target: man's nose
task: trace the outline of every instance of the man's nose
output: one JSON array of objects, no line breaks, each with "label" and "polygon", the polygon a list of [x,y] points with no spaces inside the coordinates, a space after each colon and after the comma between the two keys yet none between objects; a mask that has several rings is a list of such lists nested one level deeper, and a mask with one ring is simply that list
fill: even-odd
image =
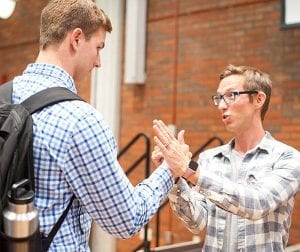
[{"label": "man's nose", "polygon": [[228,105],[225,101],[223,97],[222,100],[221,98],[218,106],[218,109],[222,110],[223,109],[228,107]]}]

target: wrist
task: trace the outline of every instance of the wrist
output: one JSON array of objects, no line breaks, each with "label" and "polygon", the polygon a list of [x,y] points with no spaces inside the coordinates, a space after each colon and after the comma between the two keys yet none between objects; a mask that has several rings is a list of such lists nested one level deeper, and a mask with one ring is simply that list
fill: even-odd
[{"label": "wrist", "polygon": [[196,173],[197,170],[199,165],[198,164],[198,163],[192,160],[190,160],[187,165],[187,167],[186,172],[181,176],[186,179],[187,179]]},{"label": "wrist", "polygon": [[196,173],[189,177],[189,179],[187,181],[194,186],[196,186],[198,182],[199,174],[199,169]]},{"label": "wrist", "polygon": [[[196,162],[192,160],[190,160],[187,166],[186,172],[182,175],[183,178],[188,181],[193,182],[191,183],[196,184],[197,179],[195,178],[197,177],[196,174],[199,167],[199,164]],[[196,183],[193,183],[194,182]]]}]

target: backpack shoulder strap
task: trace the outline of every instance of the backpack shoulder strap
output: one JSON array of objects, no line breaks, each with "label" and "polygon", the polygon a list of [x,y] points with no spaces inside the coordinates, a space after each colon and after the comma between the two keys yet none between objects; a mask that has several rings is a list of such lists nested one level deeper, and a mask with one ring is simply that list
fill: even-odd
[{"label": "backpack shoulder strap", "polygon": [[8,103],[11,103],[12,95],[12,87],[13,81],[11,80],[5,83],[0,86],[0,100]]},{"label": "backpack shoulder strap", "polygon": [[[22,102],[22,104],[31,114],[43,108],[54,104],[62,101],[79,100],[84,101],[82,98],[68,89],[63,87],[53,87],[41,91],[31,96]],[[10,80],[0,86],[0,100],[9,103],[13,102],[12,101],[13,80]]]},{"label": "backpack shoulder strap", "polygon": [[46,238],[42,238],[42,245],[43,251],[48,251],[49,248],[55,236],[62,224],[75,198],[75,195],[73,194],[67,207],[64,211],[63,213],[55,224],[54,226]]},{"label": "backpack shoulder strap", "polygon": [[45,107],[56,104],[56,103],[64,101],[79,100],[84,101],[82,98],[68,89],[63,87],[53,87],[41,91],[31,96],[22,102],[21,104],[32,114],[37,111],[40,110]]}]

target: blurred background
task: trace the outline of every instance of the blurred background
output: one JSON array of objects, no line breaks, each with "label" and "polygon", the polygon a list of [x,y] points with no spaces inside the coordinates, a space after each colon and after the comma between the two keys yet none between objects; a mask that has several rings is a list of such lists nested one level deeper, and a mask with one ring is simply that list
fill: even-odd
[{"label": "blurred background", "polygon": [[[137,137],[134,144],[119,159],[131,182],[136,185],[155,168],[149,159],[153,145],[152,119],[163,119],[175,133],[182,129],[186,130],[186,140],[197,160],[198,152],[230,140],[231,136],[224,128],[219,111],[212,105],[211,98],[218,86],[219,74],[228,64],[241,65],[250,65],[270,74],[273,84],[273,90],[269,110],[264,121],[265,128],[277,139],[300,150],[300,0],[126,0],[99,0],[95,2],[112,18],[113,32],[107,35],[106,47],[102,55],[102,67],[94,72],[86,82],[77,84],[78,93],[98,109],[104,116],[112,128],[119,144],[120,153],[134,137]],[[39,19],[42,8],[47,4],[48,0],[0,0],[0,84],[5,82],[22,73],[27,64],[35,61],[38,52],[39,32]],[[189,241],[200,242],[204,234],[193,236],[172,213],[167,202],[148,225],[146,233],[142,232],[129,240],[119,240],[106,235],[94,224],[91,239],[92,251],[117,251],[122,252],[135,251],[146,246],[155,247]],[[290,245],[300,243],[300,200],[298,196],[293,214],[289,241]]]}]

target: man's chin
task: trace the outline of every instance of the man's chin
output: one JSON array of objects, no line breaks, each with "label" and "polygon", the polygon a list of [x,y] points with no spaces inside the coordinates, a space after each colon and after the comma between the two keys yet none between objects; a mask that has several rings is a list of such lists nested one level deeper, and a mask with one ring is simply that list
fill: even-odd
[{"label": "man's chin", "polygon": [[227,124],[225,124],[225,127],[228,132],[234,133],[235,132],[232,126],[233,125]]}]

